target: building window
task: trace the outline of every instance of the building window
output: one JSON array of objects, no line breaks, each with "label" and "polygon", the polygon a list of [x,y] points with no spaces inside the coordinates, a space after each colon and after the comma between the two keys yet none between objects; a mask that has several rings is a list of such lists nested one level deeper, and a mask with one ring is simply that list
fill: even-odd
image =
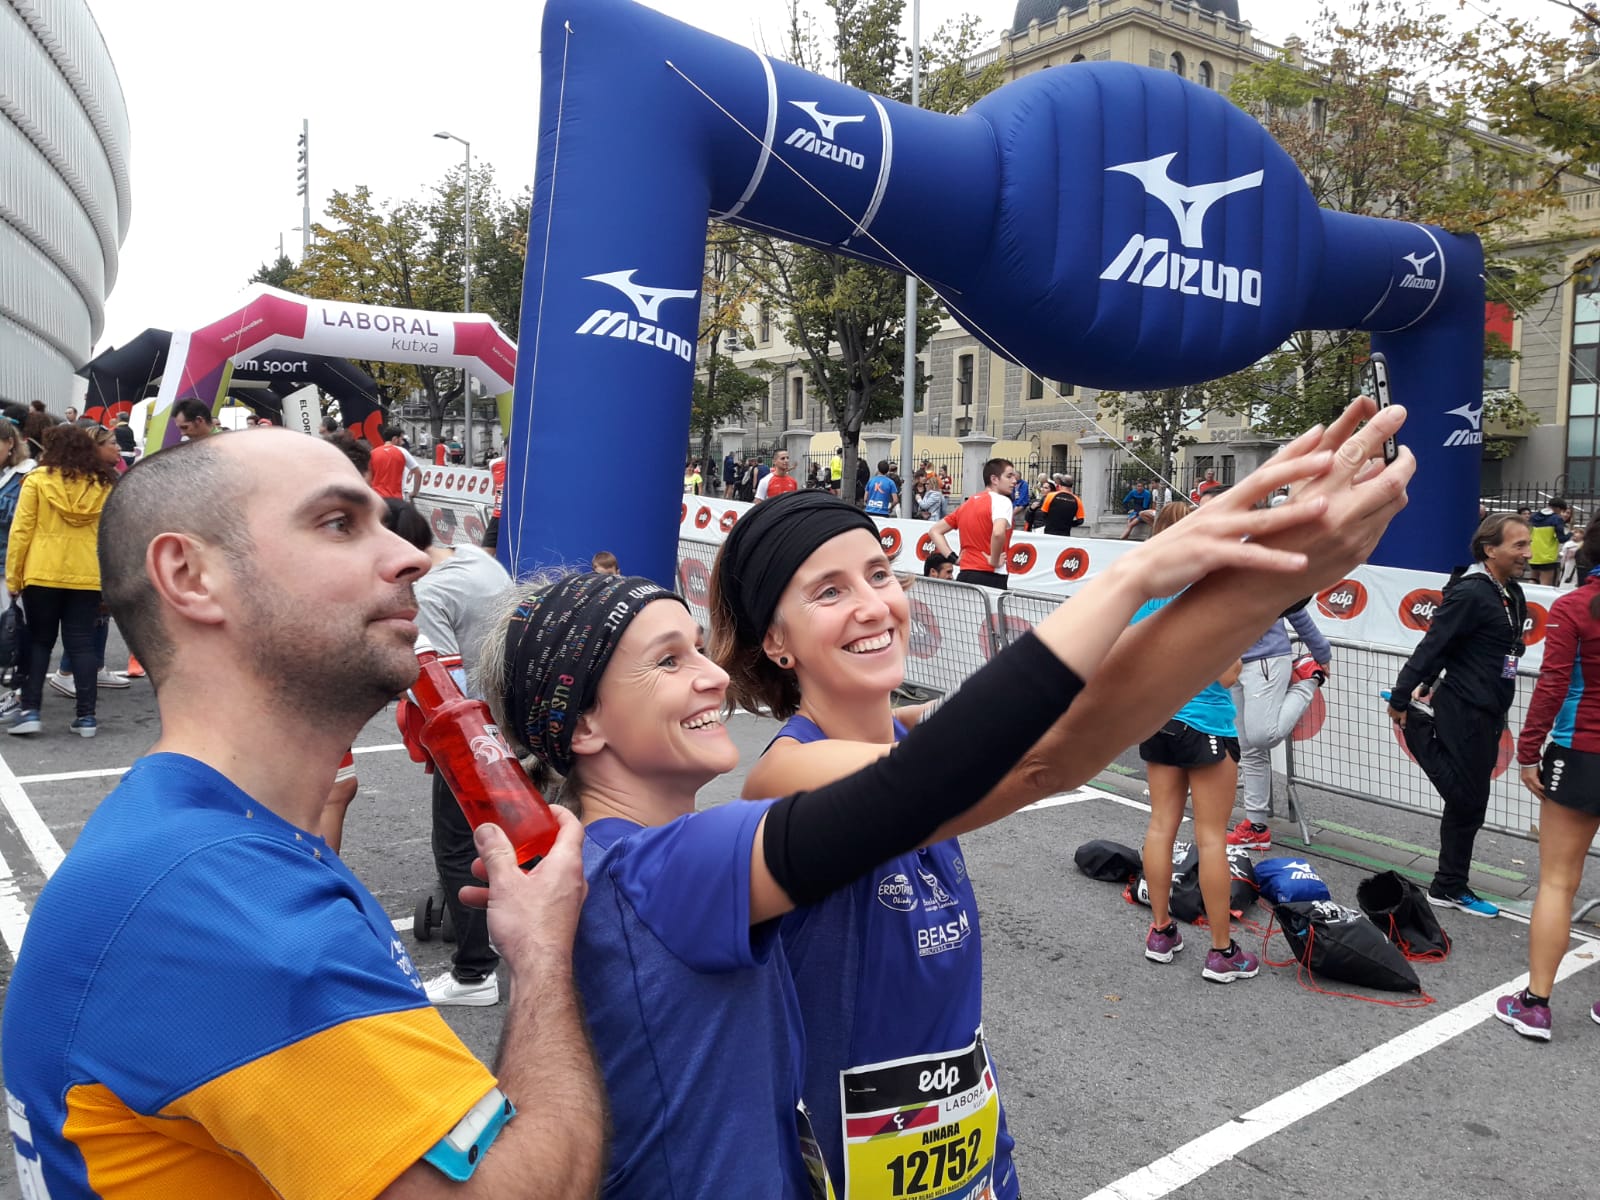
[{"label": "building window", "polygon": [[1166,56],[1164,51],[1152,48],[1149,52],[1149,66],[1153,68],[1160,69],[1166,65]]},{"label": "building window", "polygon": [[762,305],[760,309],[759,320],[758,341],[760,345],[765,346],[771,344],[772,330],[770,312],[766,305]]},{"label": "building window", "polygon": [[1572,368],[1569,386],[1567,432],[1567,454],[1568,490],[1583,495],[1591,494],[1600,476],[1600,448],[1597,444],[1597,425],[1600,421],[1600,274],[1581,278],[1577,281],[1572,342]]},{"label": "building window", "polygon": [[1170,57],[1167,64],[1170,70],[1182,77],[1186,77],[1186,63],[1182,54],[1173,51]]},{"label": "building window", "polygon": [[1234,76],[1229,73],[1221,73],[1219,76],[1219,91],[1225,94],[1230,92],[1233,84]]},{"label": "building window", "polygon": [[958,388],[956,400],[956,404],[964,408],[970,407],[973,397],[974,367],[974,359],[972,355],[961,355],[958,360],[957,381]]},{"label": "building window", "polygon": [[1059,379],[1056,383],[1056,389],[1059,396],[1064,398],[1075,396],[1075,384],[1069,381]]},{"label": "building window", "polygon": [[1214,84],[1214,73],[1211,64],[1206,61],[1202,61],[1198,64],[1196,81],[1203,87],[1212,88]]},{"label": "building window", "polygon": [[926,407],[927,364],[921,357],[915,360],[915,383],[913,405],[913,412],[918,413],[923,413]]},{"label": "building window", "polygon": [[796,420],[804,420],[804,403],[805,397],[803,376],[795,376],[790,383],[792,399],[792,417]]},{"label": "building window", "polygon": [[1043,379],[1029,371],[1027,375],[1027,399],[1031,401],[1043,400],[1045,395],[1045,388]]}]

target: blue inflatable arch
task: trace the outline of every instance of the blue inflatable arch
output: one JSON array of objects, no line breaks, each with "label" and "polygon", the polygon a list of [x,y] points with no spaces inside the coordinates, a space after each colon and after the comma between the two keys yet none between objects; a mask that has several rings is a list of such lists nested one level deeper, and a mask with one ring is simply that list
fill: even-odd
[{"label": "blue inflatable arch", "polygon": [[[630,572],[672,580],[708,216],[919,275],[972,333],[1037,374],[1109,389],[1155,388],[1215,378],[1251,365],[1297,330],[1368,330],[1389,361],[1394,393],[1411,411],[1403,439],[1420,461],[1414,501],[1393,523],[1373,562],[1439,571],[1460,559],[1476,521],[1482,385],[1483,259],[1478,241],[1431,227],[1318,209],[1294,163],[1260,125],[1218,95],[1169,73],[1120,64],[1082,63],[1035,73],[995,91],[961,116],[926,113],[800,70],[623,0],[550,0],[544,19],[539,155],[526,270],[501,547],[513,570],[587,560],[596,549],[612,549]],[[586,463],[600,439],[629,446],[627,487],[596,488]]]}]

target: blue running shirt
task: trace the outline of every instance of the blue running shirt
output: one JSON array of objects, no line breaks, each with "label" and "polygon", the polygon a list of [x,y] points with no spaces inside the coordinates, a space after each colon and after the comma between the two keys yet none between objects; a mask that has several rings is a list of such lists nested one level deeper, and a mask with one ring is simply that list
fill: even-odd
[{"label": "blue running shirt", "polygon": [[589,890],[581,916],[574,960],[579,987],[611,1104],[613,1133],[602,1195],[621,1198],[761,1197],[765,1200],[808,1200],[814,1192],[801,1150],[798,1111],[803,1052],[799,1009],[775,922],[754,931],[750,926],[749,867],[756,829],[771,803],[734,802],[649,828],[616,817],[597,820],[587,826],[583,857]]},{"label": "blue running shirt", "polygon": [[[977,904],[958,843],[952,839],[899,856],[826,900],[783,917],[781,936],[797,991],[805,1032],[804,1096],[834,1185],[847,1200],[896,1200],[900,1197],[1016,1200],[1019,1189],[995,1074],[982,1032],[982,954]],[[825,739],[813,721],[796,715],[777,734],[805,744]],[[896,723],[897,740],[907,732]]]},{"label": "blue running shirt", "polygon": [[[1174,714],[1174,718],[1205,734],[1218,737],[1237,737],[1236,723],[1236,709],[1230,690],[1214,680]],[[1172,602],[1176,596],[1147,601],[1135,614],[1129,624],[1137,624]]]},{"label": "blue running shirt", "polygon": [[185,756],[159,753],[141,759],[96,810],[35,907],[6,999],[2,1045],[11,1134],[24,1195],[66,1200],[103,1196],[327,1198],[375,1195],[432,1148],[494,1085],[494,1079],[439,1017],[385,911],[324,842],[266,810],[214,769]]}]

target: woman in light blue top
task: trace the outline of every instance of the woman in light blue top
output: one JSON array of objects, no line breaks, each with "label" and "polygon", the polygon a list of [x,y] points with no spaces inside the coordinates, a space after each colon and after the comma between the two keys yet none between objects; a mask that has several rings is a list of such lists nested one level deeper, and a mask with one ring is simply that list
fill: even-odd
[{"label": "woman in light blue top", "polygon": [[[1142,855],[1153,917],[1144,952],[1149,960],[1168,964],[1183,947],[1181,934],[1169,910],[1173,845],[1184,814],[1186,799],[1192,797],[1195,845],[1199,855],[1200,885],[1212,942],[1203,971],[1204,978],[1222,984],[1253,977],[1260,971],[1257,958],[1239,948],[1231,937],[1229,901],[1230,883],[1226,836],[1237,781],[1239,753],[1234,704],[1229,689],[1239,676],[1240,664],[1237,660],[1223,678],[1209,685],[1177,711],[1173,719],[1140,745],[1140,757],[1146,763],[1151,813]],[[1154,522],[1152,537],[1192,512],[1192,505],[1179,501],[1165,505]],[[1172,602],[1172,597],[1148,601],[1132,618],[1135,624]]]}]

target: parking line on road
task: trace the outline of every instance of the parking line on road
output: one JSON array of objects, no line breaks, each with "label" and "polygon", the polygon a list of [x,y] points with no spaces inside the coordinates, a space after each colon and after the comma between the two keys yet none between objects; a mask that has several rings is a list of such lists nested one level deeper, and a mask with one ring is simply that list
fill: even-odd
[{"label": "parking line on road", "polygon": [[[121,767],[68,772],[50,773],[16,777],[16,782],[21,784],[71,781],[119,776],[127,773],[132,767]],[[399,751],[406,749],[403,743],[353,747],[353,753],[359,755]]]},{"label": "parking line on road", "polygon": [[[1265,1103],[1088,1196],[1085,1200],[1160,1200],[1260,1142],[1492,1018],[1497,997],[1528,985],[1526,972],[1329,1071]],[[1600,951],[1586,941],[1564,955],[1556,976],[1558,982],[1600,961]]]},{"label": "parking line on road", "polygon": [[13,961],[17,958],[29,918],[29,913],[18,884],[8,863],[0,856],[0,940],[4,941]]},{"label": "parking line on road", "polygon": [[47,878],[53,874],[64,858],[64,852],[46,823],[28,798],[19,781],[3,758],[0,758],[0,800],[22,837],[25,844]]}]

